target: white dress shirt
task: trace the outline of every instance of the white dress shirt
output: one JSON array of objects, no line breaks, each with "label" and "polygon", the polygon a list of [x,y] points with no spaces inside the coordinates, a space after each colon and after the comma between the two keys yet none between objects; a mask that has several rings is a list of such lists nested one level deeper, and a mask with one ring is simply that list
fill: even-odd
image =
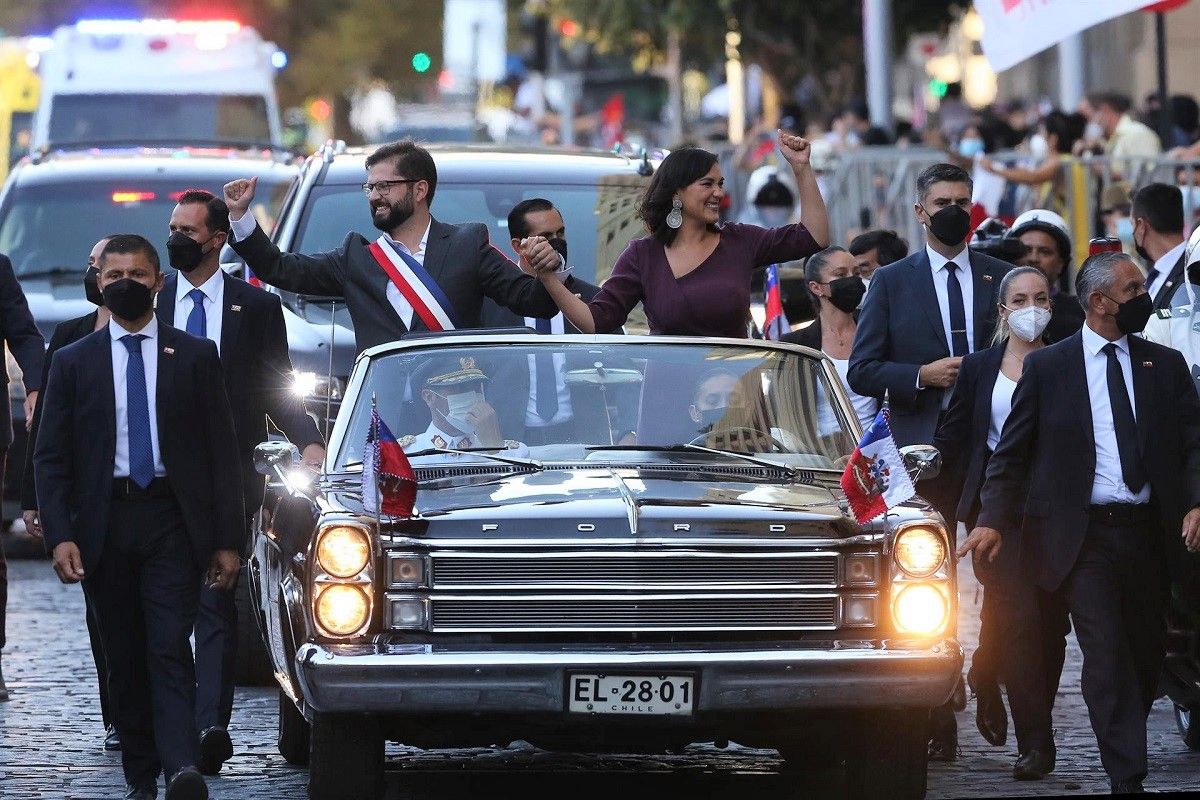
[{"label": "white dress shirt", "polygon": [[[131,333],[119,325],[115,320],[109,319],[108,328],[110,334],[116,419],[116,441],[113,474],[114,478],[130,477],[128,414],[128,400],[126,384],[126,377],[129,361],[129,352],[120,338]],[[147,395],[150,431],[153,452],[155,476],[160,477],[167,475],[161,456],[156,414],[157,365],[159,346],[157,317],[152,315],[149,323],[137,333],[146,336],[140,343],[144,366]]]},{"label": "white dress shirt", "polygon": [[[1082,330],[1082,338],[1096,452],[1096,464],[1091,496],[1091,504],[1124,503],[1149,503],[1151,490],[1148,482],[1139,492],[1133,492],[1124,482],[1107,382],[1107,357],[1102,348],[1110,342],[1085,324]],[[1113,342],[1136,420],[1137,411],[1128,338],[1123,337]]]},{"label": "white dress shirt", "polygon": [[1153,269],[1154,277],[1147,289],[1152,298],[1157,302],[1157,296],[1169,276],[1171,271],[1182,256],[1187,244],[1186,239],[1154,262]]},{"label": "white dress shirt", "polygon": [[199,289],[204,295],[202,301],[206,322],[206,338],[214,342],[220,353],[223,312],[224,272],[219,268],[210,278],[198,287],[193,286],[181,272],[178,276],[175,300],[174,327],[186,331],[188,319],[194,306],[193,299],[187,295],[194,289]]},{"label": "white dress shirt", "polygon": [[[527,355],[530,390],[526,412],[526,427],[542,427],[562,423],[572,418],[573,412],[569,390],[565,381],[565,354],[557,352],[552,354],[555,376],[555,383],[558,403],[556,415],[548,422],[540,417],[537,412],[537,376],[534,354]],[[550,334],[565,334],[564,314],[560,313],[550,319]],[[525,316],[524,323],[529,328],[536,329],[539,319]]]},{"label": "white dress shirt", "polygon": [[927,245],[926,249],[933,275],[933,280],[948,350],[953,356],[953,340],[950,316],[948,286],[949,272],[946,266],[951,260],[958,266],[957,275],[961,290],[964,307],[968,353],[975,351],[973,316],[973,274],[970,263],[968,248],[964,247],[953,259],[947,259]]}]

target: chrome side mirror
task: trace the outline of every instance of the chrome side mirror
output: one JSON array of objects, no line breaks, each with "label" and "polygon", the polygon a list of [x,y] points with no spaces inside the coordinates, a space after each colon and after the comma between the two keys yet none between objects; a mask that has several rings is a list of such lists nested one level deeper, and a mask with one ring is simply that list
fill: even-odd
[{"label": "chrome side mirror", "polygon": [[265,476],[272,477],[277,475],[277,470],[287,468],[299,463],[301,456],[298,448],[289,442],[269,441],[258,444],[255,448],[253,459],[256,472]]},{"label": "chrome side mirror", "polygon": [[942,467],[942,457],[938,449],[930,445],[919,444],[902,447],[900,453],[911,478],[914,482],[937,477]]}]

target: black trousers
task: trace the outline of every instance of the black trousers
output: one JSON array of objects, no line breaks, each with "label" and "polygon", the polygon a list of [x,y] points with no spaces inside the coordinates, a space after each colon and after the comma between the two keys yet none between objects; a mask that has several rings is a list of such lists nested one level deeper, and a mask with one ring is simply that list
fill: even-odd
[{"label": "black trousers", "polygon": [[1023,754],[1032,749],[1049,749],[1053,744],[1052,711],[1065,659],[1066,637],[1071,628],[1065,603],[1059,594],[1046,592],[1035,586],[1019,572],[1017,548],[1009,547],[992,563],[982,562],[975,568],[984,588],[984,599],[980,614],[979,646],[972,655],[970,676],[976,687],[1004,684],[1010,707],[1019,752]]},{"label": "black trousers", "polygon": [[101,708],[103,724],[106,730],[109,725],[115,725],[115,713],[109,696],[107,660],[98,622],[90,600],[85,592],[86,621],[90,647],[96,671],[98,694]]},{"label": "black trousers", "polygon": [[115,707],[116,726],[122,742],[122,759],[126,783],[139,787],[152,787],[161,772],[170,778],[180,769],[199,763],[199,743],[195,728],[195,675],[189,639],[195,619],[202,574],[184,526],[181,510],[172,497],[112,500],[108,530],[99,563],[83,584],[98,620],[107,663],[110,699]]},{"label": "black trousers", "polygon": [[235,597],[236,583],[234,588],[222,590],[202,586],[194,629],[196,682],[196,726],[198,733],[213,727],[228,728],[232,713],[234,694],[234,679],[237,654],[237,637],[238,623]]},{"label": "black trousers", "polygon": [[1155,697],[1165,653],[1164,597],[1166,590],[1160,524],[1149,516],[1137,523],[1114,523],[1092,516],[1082,550],[1063,587],[1083,657],[1081,677],[1082,691],[1100,750],[1102,763],[1111,781],[1143,780],[1147,773],[1147,718]]}]

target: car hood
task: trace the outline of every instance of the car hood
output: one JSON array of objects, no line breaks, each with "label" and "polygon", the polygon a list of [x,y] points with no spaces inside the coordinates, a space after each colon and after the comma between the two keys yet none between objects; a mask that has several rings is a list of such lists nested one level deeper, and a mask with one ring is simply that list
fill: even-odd
[{"label": "car hood", "polygon": [[[394,523],[395,530],[411,530],[415,524],[427,535],[509,535],[534,538],[574,535],[629,537],[694,535],[701,532],[774,536],[846,537],[865,532],[850,516],[834,475],[820,475],[818,483],[782,483],[777,480],[733,479],[707,475],[700,469],[686,477],[662,477],[662,469],[613,467],[596,469],[552,468],[536,473],[490,477],[480,476],[423,484],[414,501],[420,519]],[[326,495],[334,509],[364,514],[360,487],[348,480]]]},{"label": "car hood", "polygon": [[97,307],[85,299],[83,285],[83,269],[77,277],[65,276],[50,278],[20,278],[19,282],[27,301],[30,311],[44,338],[48,341],[58,323],[85,315],[95,311]]}]

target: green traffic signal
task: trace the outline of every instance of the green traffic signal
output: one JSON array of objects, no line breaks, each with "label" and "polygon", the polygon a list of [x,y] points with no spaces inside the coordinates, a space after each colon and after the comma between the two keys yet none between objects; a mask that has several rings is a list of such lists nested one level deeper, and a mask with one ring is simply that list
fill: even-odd
[{"label": "green traffic signal", "polygon": [[411,61],[412,68],[419,73],[424,73],[428,71],[432,65],[432,61],[429,55],[422,51],[414,54]]}]

